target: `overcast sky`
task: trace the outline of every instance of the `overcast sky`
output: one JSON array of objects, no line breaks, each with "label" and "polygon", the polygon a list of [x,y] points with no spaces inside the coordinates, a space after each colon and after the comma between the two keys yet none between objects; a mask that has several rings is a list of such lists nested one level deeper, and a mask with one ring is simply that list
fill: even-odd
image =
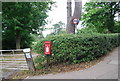
[{"label": "overcast sky", "polygon": [[[49,21],[47,25],[44,27],[50,28],[48,27],[52,27],[52,25],[58,23],[60,21],[61,21],[66,24],[67,22],[67,7],[66,9],[67,5],[67,0],[52,0],[56,2],[56,6],[58,7],[53,7],[51,12],[50,10],[48,13],[49,17],[46,19]],[[50,33],[52,31],[50,30],[46,30],[48,31],[43,31],[44,36],[45,35]],[[89,0],[82,0],[82,7],[86,2],[87,1]],[[73,8],[74,10],[74,4],[72,4]],[[71,0],[73,1],[75,0]],[[72,11],[74,11],[73,9]],[[50,24],[50,22],[51,22],[51,23]]]},{"label": "overcast sky", "polygon": [[[55,24],[60,21],[65,22],[63,23],[67,23],[67,7],[66,9],[67,5],[67,0],[52,0],[56,2],[56,6],[58,7],[51,8],[54,10],[50,11],[49,11],[48,15],[50,16],[46,19],[52,22],[51,24]],[[82,0],[82,4],[84,5],[87,0]],[[72,8],[74,9],[74,4],[72,4],[73,7]],[[73,1],[75,0],[71,0]],[[74,11],[73,9],[72,11]]]}]

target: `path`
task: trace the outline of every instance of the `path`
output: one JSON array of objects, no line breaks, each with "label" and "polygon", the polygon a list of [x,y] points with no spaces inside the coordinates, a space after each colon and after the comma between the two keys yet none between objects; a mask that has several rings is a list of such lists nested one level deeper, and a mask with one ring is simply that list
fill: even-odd
[{"label": "path", "polygon": [[[51,74],[36,76],[30,76],[25,79],[118,79],[118,48],[117,48],[115,49],[106,57],[105,58],[104,60],[92,67],[84,70],[70,72],[62,73],[55,74]],[[120,47],[119,48],[120,50]]]}]

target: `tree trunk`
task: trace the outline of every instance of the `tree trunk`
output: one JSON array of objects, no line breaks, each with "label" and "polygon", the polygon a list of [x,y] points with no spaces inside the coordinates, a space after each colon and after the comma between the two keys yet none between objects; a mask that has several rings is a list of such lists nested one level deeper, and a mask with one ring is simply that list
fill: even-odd
[{"label": "tree trunk", "polygon": [[[72,4],[71,0],[67,0],[67,28],[66,28],[67,33],[71,33],[74,32],[74,31],[71,30],[75,30],[73,29],[74,27],[73,27],[74,25],[71,23],[72,22],[72,8],[71,8],[71,4]],[[73,25],[73,26],[72,25]]]},{"label": "tree trunk", "polygon": [[20,40],[21,42],[20,30],[16,30],[16,49],[20,49]]},{"label": "tree trunk", "polygon": [[75,26],[72,22],[73,18],[80,18],[82,9],[82,1],[79,0],[75,0],[75,7],[73,17],[72,14],[72,8],[71,4],[72,4],[71,0],[67,0],[67,25],[66,29],[67,33],[70,33],[75,34]]},{"label": "tree trunk", "polygon": [[74,0],[75,2],[75,7],[73,17],[75,18],[79,18],[80,19],[81,18],[82,10],[82,0]]}]

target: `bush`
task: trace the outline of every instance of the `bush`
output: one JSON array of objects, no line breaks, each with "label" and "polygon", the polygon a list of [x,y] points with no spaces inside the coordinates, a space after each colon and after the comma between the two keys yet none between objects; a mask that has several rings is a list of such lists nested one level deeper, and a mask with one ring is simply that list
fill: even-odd
[{"label": "bush", "polygon": [[35,68],[40,69],[44,68],[45,62],[46,59],[44,55],[39,55],[41,56],[37,56],[37,59],[36,57],[34,61],[37,65],[36,64],[37,67]]},{"label": "bush", "polygon": [[98,33],[97,29],[95,27],[91,26],[92,27],[85,27],[81,29],[79,29],[77,33],[78,35],[85,34],[93,34]]},{"label": "bush", "polygon": [[[71,64],[75,63],[86,62],[93,60],[105,54],[109,51],[110,51],[115,47],[119,46],[120,44],[118,40],[120,40],[120,34],[101,34],[85,35],[75,35],[72,34],[68,35],[59,35],[48,37],[39,41],[38,43],[33,46],[33,49],[38,53],[40,53],[44,55],[44,51],[43,53],[44,47],[44,41],[51,41],[52,43],[52,53],[50,59],[51,63],[67,63]],[[45,60],[41,60],[43,61],[38,61],[35,63],[44,63]],[[37,59],[39,58],[40,60],[39,56]]]},{"label": "bush", "polygon": [[104,34],[109,33],[108,30],[109,29],[103,28],[99,28],[99,29],[95,27],[92,25],[90,26],[88,26],[81,29],[78,29],[77,35],[78,33],[78,35],[85,34],[92,34],[90,35],[97,33],[95,34],[100,33]]},{"label": "bush", "polygon": [[115,21],[115,25],[113,31],[115,33],[120,33],[120,21]]}]

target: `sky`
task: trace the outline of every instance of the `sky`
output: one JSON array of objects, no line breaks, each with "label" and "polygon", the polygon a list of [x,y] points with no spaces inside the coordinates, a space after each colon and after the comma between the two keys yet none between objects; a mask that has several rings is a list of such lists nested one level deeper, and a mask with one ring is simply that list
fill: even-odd
[{"label": "sky", "polygon": [[[51,25],[58,23],[59,21],[63,21],[61,22],[65,23],[66,26],[67,20],[67,0],[52,0],[56,2],[56,6],[58,7],[53,7],[51,12],[50,10],[48,13],[49,17],[46,19],[48,22],[48,24],[44,27],[48,28],[53,26]],[[47,31],[43,31],[43,35],[45,36],[53,31],[51,30],[45,30]],[[82,7],[86,2],[87,1],[89,0],[82,0]],[[72,11],[75,11],[73,10],[74,8],[74,4],[72,4],[73,7]],[[73,1],[75,0],[71,0]]]},{"label": "sky", "polygon": [[[46,18],[52,22],[51,24],[55,24],[60,21],[65,22],[63,23],[67,23],[67,7],[66,9],[67,5],[67,0],[52,0],[56,2],[56,6],[58,7],[51,8],[54,10],[50,11],[49,12],[48,14],[49,16],[50,17]],[[89,0],[82,0],[82,7],[86,2],[87,1]],[[74,9],[74,4],[72,4],[73,7],[72,8]],[[75,0],[71,0],[73,1]],[[73,9],[72,11],[74,11]]]},{"label": "sky", "polygon": [[57,7],[52,8],[52,11],[49,11],[48,15],[49,15],[48,19],[53,23],[50,24],[55,24],[60,21],[64,22],[65,23],[66,23],[67,11],[66,6],[67,8],[66,1],[67,0],[58,0],[60,1],[56,0],[52,0],[56,2],[56,5]]}]

